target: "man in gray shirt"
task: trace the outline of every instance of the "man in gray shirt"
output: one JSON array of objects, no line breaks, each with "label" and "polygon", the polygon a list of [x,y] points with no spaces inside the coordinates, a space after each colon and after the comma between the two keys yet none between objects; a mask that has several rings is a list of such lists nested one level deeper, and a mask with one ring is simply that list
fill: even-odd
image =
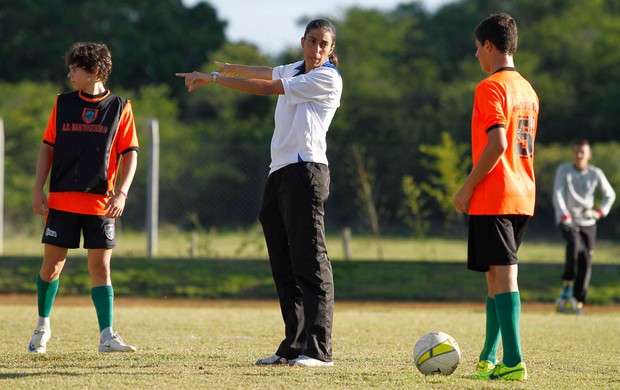
[{"label": "man in gray shirt", "polygon": [[[556,221],[561,229],[563,238],[566,242],[566,251],[565,266],[563,276],[564,286],[560,299],[569,299],[573,296],[577,303],[577,307],[574,312],[578,314],[583,314],[582,308],[586,300],[587,292],[591,274],[592,260],[596,237],[596,223],[599,219],[608,215],[616,196],[612,187],[601,169],[588,164],[592,154],[588,140],[582,139],[573,141],[573,163],[561,163],[557,170],[554,183],[553,199]],[[596,188],[600,189],[602,196],[598,207],[594,208]]]}]

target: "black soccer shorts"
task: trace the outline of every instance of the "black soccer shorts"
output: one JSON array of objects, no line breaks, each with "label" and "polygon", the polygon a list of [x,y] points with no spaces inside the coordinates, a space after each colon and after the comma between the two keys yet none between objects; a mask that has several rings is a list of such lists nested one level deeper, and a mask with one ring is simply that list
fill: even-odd
[{"label": "black soccer shorts", "polygon": [[79,247],[80,241],[80,234],[83,233],[84,239],[84,248],[89,249],[110,249],[116,247],[115,236],[115,219],[103,216],[82,214],[50,209],[47,217],[45,229],[42,239],[42,243],[70,249]]},{"label": "black soccer shorts", "polygon": [[468,269],[481,272],[488,272],[490,265],[509,265],[518,264],[518,260],[517,253],[528,226],[531,217],[524,215],[471,215],[469,219],[468,255],[467,264]]}]

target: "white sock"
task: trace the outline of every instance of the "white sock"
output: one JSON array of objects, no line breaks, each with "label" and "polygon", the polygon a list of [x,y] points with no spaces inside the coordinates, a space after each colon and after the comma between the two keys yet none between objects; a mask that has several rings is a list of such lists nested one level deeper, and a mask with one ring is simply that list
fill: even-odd
[{"label": "white sock", "polygon": [[50,327],[50,318],[48,317],[39,317],[38,320],[36,328],[38,329],[42,328],[49,329]]},{"label": "white sock", "polygon": [[109,328],[106,328],[101,331],[100,340],[102,342],[104,342],[109,339],[112,338],[113,332],[113,331],[112,327],[107,327]]}]

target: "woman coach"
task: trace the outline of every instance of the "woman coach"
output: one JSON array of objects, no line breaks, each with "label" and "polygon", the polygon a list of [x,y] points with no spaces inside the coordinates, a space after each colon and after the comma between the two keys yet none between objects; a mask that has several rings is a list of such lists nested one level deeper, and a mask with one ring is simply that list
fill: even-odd
[{"label": "woman coach", "polygon": [[216,62],[220,71],[209,73],[194,72],[175,74],[184,78],[189,92],[211,83],[243,92],[262,95],[279,95],[275,112],[275,128],[271,143],[271,164],[259,217],[266,240],[273,277],[275,282],[285,325],[285,337],[273,356],[256,361],[257,365],[333,366],[331,340],[334,300],[333,274],[325,244],[324,207],[329,194],[330,175],[326,153],[326,134],[340,101],[343,85],[334,54],[336,31],[331,22],[318,18],[309,23],[301,40],[304,59],[291,64],[274,67],[248,66]]}]

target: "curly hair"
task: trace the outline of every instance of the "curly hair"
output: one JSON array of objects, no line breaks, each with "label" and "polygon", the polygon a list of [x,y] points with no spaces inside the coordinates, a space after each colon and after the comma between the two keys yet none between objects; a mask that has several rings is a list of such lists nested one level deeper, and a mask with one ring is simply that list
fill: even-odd
[{"label": "curly hair", "polygon": [[89,73],[97,73],[99,81],[105,84],[112,70],[112,60],[111,53],[105,44],[89,42],[75,42],[65,54],[65,62],[66,66],[71,66],[73,65],[83,69]]},{"label": "curly hair", "polygon": [[492,14],[481,22],[477,27],[475,31],[476,38],[482,45],[488,40],[499,50],[503,53],[513,55],[517,48],[518,34],[516,21],[509,15],[505,13],[500,13],[496,14]]}]

